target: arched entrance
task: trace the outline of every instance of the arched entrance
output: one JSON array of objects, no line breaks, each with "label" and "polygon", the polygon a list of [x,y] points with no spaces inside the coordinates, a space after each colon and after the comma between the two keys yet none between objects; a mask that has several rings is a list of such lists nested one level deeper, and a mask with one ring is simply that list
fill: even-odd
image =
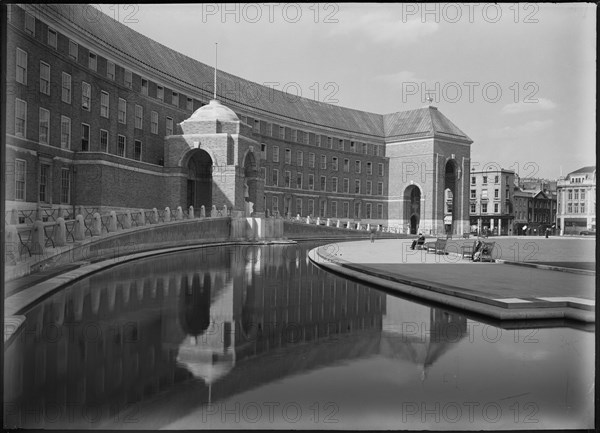
[{"label": "arched entrance", "polygon": [[456,212],[457,207],[456,204],[456,198],[458,175],[457,165],[455,160],[451,159],[447,161],[445,166],[444,187],[444,227],[447,234],[453,234],[455,225],[454,222],[458,216]]},{"label": "arched entrance", "polygon": [[414,185],[410,185],[405,189],[404,196],[404,220],[410,222],[410,234],[417,234],[419,229],[421,214],[420,216],[421,192],[418,186]]},{"label": "arched entrance", "polygon": [[187,200],[188,206],[191,205],[198,210],[201,206],[205,206],[205,210],[209,212],[212,206],[212,175],[213,163],[212,159],[208,153],[201,149],[197,149],[191,156],[187,165],[188,170],[187,185]]}]

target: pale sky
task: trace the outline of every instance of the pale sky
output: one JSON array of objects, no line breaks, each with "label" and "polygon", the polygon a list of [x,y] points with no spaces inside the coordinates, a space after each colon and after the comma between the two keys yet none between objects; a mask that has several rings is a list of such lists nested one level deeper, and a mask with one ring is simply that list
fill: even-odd
[{"label": "pale sky", "polygon": [[393,4],[260,4],[154,5],[95,5],[104,12],[150,38],[209,65],[214,65],[215,41],[219,47],[219,69],[258,83],[280,83],[276,88],[324,102],[381,114],[418,108],[428,104],[420,89],[432,90],[433,104],[473,140],[471,151],[473,165],[493,164],[516,170],[519,175],[552,178],[595,163],[596,25],[596,6],[592,4],[495,4],[491,3],[422,5],[415,3]]}]

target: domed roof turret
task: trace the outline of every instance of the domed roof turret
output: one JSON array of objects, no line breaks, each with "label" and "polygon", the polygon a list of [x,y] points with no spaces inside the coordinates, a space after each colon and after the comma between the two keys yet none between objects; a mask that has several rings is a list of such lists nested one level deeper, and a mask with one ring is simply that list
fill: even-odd
[{"label": "domed roof turret", "polygon": [[239,121],[239,119],[233,110],[223,105],[217,100],[211,100],[208,104],[201,107],[194,112],[187,121],[217,120],[221,122],[228,122]]}]

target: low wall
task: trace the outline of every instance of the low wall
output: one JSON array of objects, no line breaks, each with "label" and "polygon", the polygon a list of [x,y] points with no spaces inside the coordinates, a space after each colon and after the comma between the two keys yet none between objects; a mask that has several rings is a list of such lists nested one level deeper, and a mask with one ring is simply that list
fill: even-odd
[{"label": "low wall", "polygon": [[[335,227],[323,225],[309,224],[300,221],[288,220],[284,220],[283,225],[283,232],[285,237],[289,239],[304,239],[335,238],[339,239],[352,238],[369,238],[371,234],[369,231]],[[397,238],[406,237],[406,235],[380,231],[376,231],[375,236],[378,238]]]}]

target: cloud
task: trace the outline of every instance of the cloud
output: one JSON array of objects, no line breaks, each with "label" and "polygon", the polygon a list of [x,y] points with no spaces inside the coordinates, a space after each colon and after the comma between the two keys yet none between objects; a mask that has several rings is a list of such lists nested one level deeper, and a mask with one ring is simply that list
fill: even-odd
[{"label": "cloud", "polygon": [[548,119],[546,120],[538,120],[530,121],[520,125],[514,126],[507,126],[503,128],[495,129],[491,131],[491,135],[496,138],[500,138],[519,137],[521,136],[537,134],[552,127],[553,123],[554,123],[552,119]]},{"label": "cloud", "polygon": [[528,102],[520,101],[516,103],[512,103],[504,106],[502,109],[502,114],[518,114],[530,112],[541,111],[545,111],[552,110],[558,106],[552,101],[548,99],[542,98],[538,98],[536,102]]},{"label": "cloud", "polygon": [[426,36],[436,32],[439,28],[439,24],[434,22],[422,22],[418,19],[406,20],[402,20],[399,13],[395,13],[391,10],[381,10],[366,12],[362,9],[351,8],[340,11],[339,21],[332,29],[330,34],[336,36],[342,35],[343,36],[360,34],[367,38],[372,42],[379,44],[387,43],[402,44],[409,44],[414,43]]}]

